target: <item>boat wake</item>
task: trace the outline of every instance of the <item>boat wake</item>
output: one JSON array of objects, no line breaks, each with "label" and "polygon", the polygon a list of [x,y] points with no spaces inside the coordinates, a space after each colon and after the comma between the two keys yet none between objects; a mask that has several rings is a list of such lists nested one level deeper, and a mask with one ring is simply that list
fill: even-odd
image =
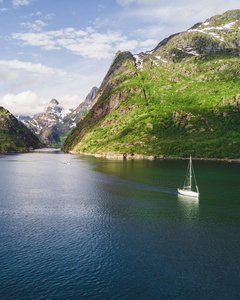
[{"label": "boat wake", "polygon": [[99,180],[105,182],[103,183],[108,183],[112,184],[117,185],[134,188],[157,192],[172,194],[176,195],[179,193],[175,190],[174,190],[166,188],[154,186],[142,183],[135,182],[118,178],[114,178],[110,177],[112,178],[108,178],[108,180],[103,180],[101,179]]}]

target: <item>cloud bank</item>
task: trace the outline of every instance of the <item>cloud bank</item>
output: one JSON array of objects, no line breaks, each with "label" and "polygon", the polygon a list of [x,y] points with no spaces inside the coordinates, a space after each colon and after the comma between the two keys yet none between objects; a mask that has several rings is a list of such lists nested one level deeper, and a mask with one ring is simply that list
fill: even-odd
[{"label": "cloud bank", "polygon": [[[80,95],[71,94],[72,90],[70,85],[77,86],[81,82],[87,82],[90,80],[88,76],[74,73],[69,73],[60,69],[55,68],[51,68],[42,64],[34,64],[30,62],[24,62],[17,60],[8,61],[6,60],[0,60],[0,87],[2,91],[6,90],[12,92],[6,92],[0,95],[0,105],[4,107],[14,114],[21,115],[32,115],[45,110],[46,105],[51,99],[52,90],[58,90],[61,97],[61,103],[64,107],[71,108],[76,108],[80,103]],[[60,84],[62,88],[66,83],[69,87],[70,93],[66,95],[60,88],[55,86]],[[42,89],[46,90],[48,97],[39,96]],[[36,90],[40,88],[40,92],[33,91],[34,86]],[[52,97],[57,97],[56,91]]]},{"label": "cloud bank", "polygon": [[[18,17],[10,19],[14,26],[4,27],[2,31],[2,39],[8,47],[2,48],[3,55],[0,64],[0,105],[5,105],[7,109],[17,114],[37,113],[43,110],[43,106],[53,98],[57,98],[64,107],[75,108],[85,97],[93,85],[99,85],[117,51],[130,51],[134,54],[155,48],[160,41],[172,34],[186,30],[198,22],[203,22],[208,18],[231,9],[239,8],[239,0],[231,0],[227,2],[223,0],[203,0],[199,2],[192,0],[115,0],[110,6],[107,0],[103,0],[94,8],[92,3],[83,2],[87,5],[77,5],[80,1],[71,1],[74,5],[65,5],[67,1],[61,1],[61,5],[57,6],[50,0],[48,10],[44,6],[44,1],[32,0],[9,0],[10,7],[0,9],[0,13],[3,18],[7,18],[7,13],[1,13],[6,10]],[[86,16],[82,15],[81,19],[77,17],[77,8],[83,11],[87,6]],[[32,63],[30,59],[37,60],[43,63]],[[25,62],[17,59],[25,56]],[[91,15],[87,12],[91,6]],[[0,0],[4,5],[7,1]],[[73,12],[72,7],[76,8]],[[6,23],[10,20],[6,19]]]},{"label": "cloud bank", "polygon": [[17,8],[18,7],[22,6],[26,6],[30,4],[30,1],[28,0],[13,0],[12,3],[13,7]]},{"label": "cloud bank", "polygon": [[28,90],[18,94],[7,93],[4,96],[0,98],[1,105],[6,108],[12,113],[16,115],[31,115],[39,112],[40,111],[44,111],[46,104],[43,99],[39,98],[36,93]]},{"label": "cloud bank", "polygon": [[[117,51],[135,51],[142,45],[146,44],[150,47],[154,47],[158,42],[157,40],[151,39],[141,42],[135,39],[129,39],[117,31],[112,31],[108,30],[105,32],[97,32],[93,27],[89,27],[84,30],[77,30],[74,28],[68,28],[55,31],[48,31],[21,33],[13,33],[12,38],[19,41],[24,45],[41,47],[46,50],[60,50],[64,49],[76,55],[79,55],[86,58],[97,59],[102,59],[114,56]],[[34,31],[38,31],[39,27]],[[31,27],[28,23],[27,26]]]}]

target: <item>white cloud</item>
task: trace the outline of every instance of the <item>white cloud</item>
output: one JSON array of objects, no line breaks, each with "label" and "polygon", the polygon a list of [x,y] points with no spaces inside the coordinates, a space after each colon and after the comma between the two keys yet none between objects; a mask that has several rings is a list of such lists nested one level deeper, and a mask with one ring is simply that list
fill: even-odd
[{"label": "white cloud", "polygon": [[224,0],[211,0],[213,1],[206,0],[198,1],[198,2],[194,0],[115,0],[117,4],[126,8],[130,8],[132,6],[137,6],[146,8],[147,7],[153,7],[153,9],[157,7],[173,7],[173,8],[177,7],[182,8],[182,11],[189,7],[195,8],[198,10],[206,10],[211,17],[211,11],[215,11],[215,12],[220,9],[223,12],[230,9],[237,9],[239,6],[239,0],[230,0],[227,2]]},{"label": "white cloud", "polygon": [[0,89],[2,92],[0,95],[0,105],[3,106],[13,113],[21,115],[32,115],[44,111],[47,103],[49,103],[52,98],[58,99],[63,107],[68,108],[76,108],[84,99],[89,91],[96,81],[101,81],[103,75],[101,75],[99,80],[99,71],[94,69],[94,74],[79,74],[72,72],[67,72],[60,69],[47,67],[41,64],[34,64],[30,62],[24,62],[16,60],[8,61],[4,60],[0,60]]},{"label": "white cloud", "polygon": [[43,27],[47,26],[47,23],[44,22],[40,20],[36,20],[34,23],[26,22],[24,22],[20,23],[20,25],[26,28],[31,31],[38,32],[40,32],[43,28]]},{"label": "white cloud", "polygon": [[46,50],[56,50],[65,49],[77,55],[82,56],[86,58],[98,58],[96,59],[108,58],[115,55],[116,49],[124,51],[127,50],[133,50],[137,48],[138,44],[137,40],[130,40],[119,32],[115,31],[109,31],[102,33],[96,31],[91,27],[89,27],[84,30],[77,30],[73,28],[68,28],[56,31],[52,31],[24,33],[13,33],[12,38],[19,40],[25,45],[35,46],[39,46]]},{"label": "white cloud", "polygon": [[13,0],[12,3],[13,6],[15,7],[26,6],[30,4],[30,1],[28,0]]},{"label": "white cloud", "polygon": [[[54,75],[58,74],[60,76],[67,76],[67,74],[66,72],[61,70],[62,69],[56,69],[45,66],[39,63],[38,64],[34,64],[30,62],[24,62],[17,60],[13,60],[9,61],[5,60],[0,60],[0,64],[1,68],[4,67],[9,68],[7,69],[12,69],[25,71],[36,75]],[[73,75],[72,73],[71,76]]]},{"label": "white cloud", "polygon": [[8,65],[1,65],[0,63],[0,84],[1,82],[5,83],[10,82],[18,78],[19,78],[20,74],[21,73],[17,70],[11,70],[6,66]]},{"label": "white cloud", "polygon": [[141,48],[143,48],[143,51],[150,50],[151,50],[156,47],[159,42],[158,40],[154,39],[148,39],[140,43]]},{"label": "white cloud", "polygon": [[159,4],[159,0],[116,0],[117,3],[122,6],[128,6],[134,3],[139,5],[150,6],[155,4]]},{"label": "white cloud", "polygon": [[207,19],[217,14],[221,14],[228,10],[239,8],[239,0],[232,0],[228,1],[220,0],[211,0],[213,1],[205,0],[200,1],[190,0],[123,0],[115,0],[117,4],[122,5],[124,9],[121,14],[121,19],[127,23],[131,20],[131,23],[139,24],[137,28],[130,28],[128,36],[130,35],[136,38],[136,33],[139,40],[142,38],[144,39],[149,38],[157,39],[159,42],[170,35],[176,33],[187,30],[188,29],[198,22],[203,22]]},{"label": "white cloud", "polygon": [[56,46],[56,42],[53,39],[52,41],[53,37],[51,34],[52,33],[13,33],[13,38],[16,39],[20,40],[24,42],[24,45],[39,46],[47,50],[57,49],[61,49],[60,48]]},{"label": "white cloud", "polygon": [[105,6],[101,4],[99,4],[98,7],[98,11],[103,11],[105,8]]},{"label": "white cloud", "polygon": [[28,90],[17,94],[8,93],[0,97],[0,101],[1,105],[15,115],[31,115],[36,113],[40,111],[44,111],[45,105],[46,107],[46,102],[43,101],[43,99],[38,98],[37,94],[31,91]]},{"label": "white cloud", "polygon": [[124,41],[116,45],[116,47],[114,49],[114,53],[116,53],[118,51],[132,51],[137,49],[135,48],[137,48],[139,44],[138,41],[134,40],[127,40],[125,41]]},{"label": "white cloud", "polygon": [[10,10],[7,8],[2,8],[1,10],[0,8],[0,12],[4,12]]},{"label": "white cloud", "polygon": [[122,6],[127,6],[135,2],[135,0],[116,0],[117,3]]},{"label": "white cloud", "polygon": [[46,14],[41,11],[36,11],[38,12],[33,12],[29,14],[21,15],[21,19],[30,19],[35,18],[35,17],[40,19],[41,18],[43,20],[53,20],[55,16],[55,14],[53,13]]},{"label": "white cloud", "polygon": [[86,80],[89,78],[87,76],[74,73],[70,72],[66,72],[60,69],[47,67],[41,64],[34,64],[30,62],[23,62],[16,60],[8,61],[0,60],[0,89],[7,91],[20,91],[28,89],[33,89],[38,90],[42,94],[44,90],[48,90],[48,93],[51,94],[51,90],[55,92],[61,88],[57,87],[60,85],[63,87],[66,85],[76,85],[82,80]]},{"label": "white cloud", "polygon": [[73,108],[73,109],[77,108],[77,106],[81,103],[80,98],[81,97],[77,94],[70,95],[64,94],[66,95],[62,95],[57,98],[61,106],[65,107],[66,108]]},{"label": "white cloud", "polygon": [[143,40],[144,39],[153,39],[158,41],[157,43],[160,41],[159,38],[160,37],[164,35],[166,38],[168,34],[169,27],[164,27],[160,24],[158,25],[145,26],[144,28],[140,28],[134,31],[134,34]]},{"label": "white cloud", "polygon": [[[43,97],[36,93],[30,90],[27,90],[20,93],[7,93],[0,97],[0,106],[2,106],[8,110],[16,116],[20,115],[21,116],[32,116],[40,112],[44,112],[48,106],[51,99],[50,97]],[[54,95],[53,97],[59,101],[60,105],[65,108],[70,108],[75,109],[81,102],[79,94],[64,94],[62,95]],[[87,95],[82,95],[82,101],[86,96]]]},{"label": "white cloud", "polygon": [[43,19],[48,20],[53,20],[55,15],[54,13],[50,13],[52,14],[47,14],[43,16]]}]

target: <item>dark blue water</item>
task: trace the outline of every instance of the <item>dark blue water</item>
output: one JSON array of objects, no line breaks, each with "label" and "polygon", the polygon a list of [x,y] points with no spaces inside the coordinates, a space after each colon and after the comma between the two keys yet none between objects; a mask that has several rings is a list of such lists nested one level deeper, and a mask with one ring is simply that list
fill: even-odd
[{"label": "dark blue water", "polygon": [[[240,243],[240,163],[232,163],[193,161],[201,194],[199,201],[193,199],[181,198],[176,194],[176,188],[182,185],[185,176],[187,161],[111,161],[89,157],[70,156],[65,154],[31,153],[32,154],[0,155],[0,299],[240,299]],[[70,159],[70,166],[65,163]]]}]

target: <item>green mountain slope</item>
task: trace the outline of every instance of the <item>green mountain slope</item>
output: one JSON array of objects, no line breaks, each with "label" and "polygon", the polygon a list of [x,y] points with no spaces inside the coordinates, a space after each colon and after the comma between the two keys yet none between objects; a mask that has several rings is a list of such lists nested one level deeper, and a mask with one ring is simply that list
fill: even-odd
[{"label": "green mountain slope", "polygon": [[0,107],[0,153],[13,152],[26,152],[38,148],[43,148],[44,146],[38,139],[23,123],[19,121],[8,111],[2,107]]},{"label": "green mountain slope", "polygon": [[240,10],[229,11],[222,15],[213,17],[203,23],[196,25],[187,31],[170,37],[161,42],[153,51],[133,56],[130,52],[118,53],[115,58],[98,92],[93,106],[85,118],[81,120],[65,141],[63,150],[79,153],[105,154],[110,153],[127,154],[132,155],[137,154],[151,156],[167,156],[171,157],[188,156],[218,158],[240,158],[240,64],[239,60],[240,48]]}]

